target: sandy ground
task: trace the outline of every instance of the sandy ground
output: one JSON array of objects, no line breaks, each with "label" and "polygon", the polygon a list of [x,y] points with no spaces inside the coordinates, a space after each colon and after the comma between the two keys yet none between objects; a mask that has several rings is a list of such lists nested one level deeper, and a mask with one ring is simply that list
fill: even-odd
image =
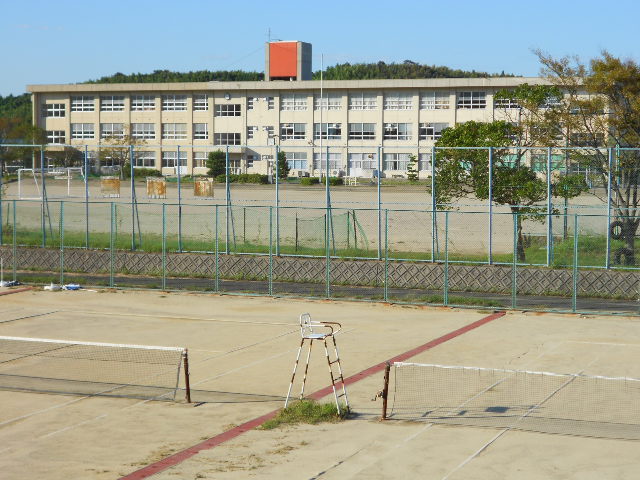
[{"label": "sandy ground", "polygon": [[[91,341],[189,347],[193,387],[217,392],[218,400],[194,406],[190,404],[0,391],[0,470],[4,479],[115,479],[283,405],[299,339],[297,316],[307,310],[316,318],[343,322],[344,328],[338,339],[346,377],[486,316],[488,312],[375,304],[150,292],[30,292],[0,296],[0,335],[63,338]],[[339,425],[299,426],[268,431],[254,430],[211,450],[206,451],[153,477],[160,479],[328,478],[541,479],[630,479],[639,477],[638,442],[539,434],[510,431],[488,445],[500,431],[488,428],[455,427],[396,421],[379,422],[381,404],[370,400],[381,387],[382,375],[376,375],[353,385],[348,391],[355,417]],[[596,375],[640,377],[640,319],[623,317],[591,317],[513,312],[412,358],[417,362],[568,372],[582,371]],[[321,348],[312,357],[307,392],[315,391],[329,383]]]}]

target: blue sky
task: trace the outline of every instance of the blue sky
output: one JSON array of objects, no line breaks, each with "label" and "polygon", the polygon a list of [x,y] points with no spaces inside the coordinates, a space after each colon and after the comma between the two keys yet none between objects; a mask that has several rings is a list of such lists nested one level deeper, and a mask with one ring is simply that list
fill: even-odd
[{"label": "blue sky", "polygon": [[74,83],[116,73],[147,73],[157,69],[180,71],[241,69],[263,71],[264,45],[270,28],[272,39],[299,40],[313,43],[313,70],[320,70],[320,54],[324,55],[324,66],[347,62],[401,62],[406,59],[422,63],[498,73],[502,71],[527,76],[538,76],[540,67],[532,49],[539,48],[555,56],[578,55],[586,61],[606,49],[615,55],[640,61],[640,38],[637,34],[640,2],[627,0],[595,1],[591,0],[485,1],[367,1],[351,0],[337,2],[274,1],[118,0],[104,1],[78,0],[0,0],[2,48],[0,75],[0,95],[23,93],[27,84]]}]

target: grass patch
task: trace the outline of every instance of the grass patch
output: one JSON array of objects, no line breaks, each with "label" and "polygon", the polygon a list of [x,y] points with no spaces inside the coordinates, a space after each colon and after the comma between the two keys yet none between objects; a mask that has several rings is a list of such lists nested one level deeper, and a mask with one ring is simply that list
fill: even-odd
[{"label": "grass patch", "polygon": [[342,421],[347,417],[348,411],[346,407],[341,408],[341,413],[338,413],[336,405],[332,403],[321,404],[313,400],[301,400],[293,403],[286,408],[280,411],[276,417],[266,422],[259,428],[263,430],[269,430],[284,425],[306,424],[335,423]]}]

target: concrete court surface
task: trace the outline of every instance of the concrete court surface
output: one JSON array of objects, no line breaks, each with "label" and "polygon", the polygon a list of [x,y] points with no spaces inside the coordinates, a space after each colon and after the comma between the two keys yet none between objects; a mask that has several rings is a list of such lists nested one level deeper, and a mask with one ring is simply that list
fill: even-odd
[{"label": "concrete court surface", "polygon": [[[345,328],[337,338],[346,377],[487,316],[491,312],[427,307],[412,307],[373,303],[338,302],[154,292],[100,291],[66,292],[29,291],[0,297],[0,335],[189,347],[193,388],[210,391],[213,400],[196,406],[183,403],[0,391],[0,472],[7,479],[116,479],[282,406],[299,340],[296,317],[307,310],[315,319],[341,321]],[[407,422],[379,422],[381,403],[371,401],[383,382],[381,373],[356,383],[348,390],[354,417],[338,425],[298,426],[267,431],[253,430],[150,477],[156,479],[332,478],[537,479],[635,479],[640,475],[639,442],[510,431],[496,439],[498,429],[444,426]],[[606,317],[509,312],[504,316],[450,340],[411,359],[416,362],[534,370],[640,378],[640,318]],[[312,392],[329,384],[322,349],[316,348],[312,357],[307,392]]]}]

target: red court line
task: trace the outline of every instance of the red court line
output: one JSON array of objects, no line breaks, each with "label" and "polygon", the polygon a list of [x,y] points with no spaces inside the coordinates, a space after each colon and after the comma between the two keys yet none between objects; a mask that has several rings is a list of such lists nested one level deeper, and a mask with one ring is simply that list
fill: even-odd
[{"label": "red court line", "polygon": [[[281,409],[277,409],[262,416],[249,421],[232,429],[208,439],[200,443],[181,451],[120,478],[120,480],[142,480],[176,465],[194,456],[201,451],[211,449],[261,425],[275,416]],[[420,346],[389,359],[390,363],[404,361],[418,354],[428,350],[503,316],[506,312],[496,312],[477,321],[460,328]],[[387,361],[375,365],[345,379],[345,384],[350,385],[381,371],[385,368]],[[330,386],[314,392],[307,398],[320,399],[333,392]]]},{"label": "red court line", "polygon": [[27,291],[32,290],[33,287],[29,287],[31,286],[27,287],[26,287],[18,289],[10,290],[2,292],[0,292],[0,296],[3,295],[7,295],[11,294],[24,292]]}]

